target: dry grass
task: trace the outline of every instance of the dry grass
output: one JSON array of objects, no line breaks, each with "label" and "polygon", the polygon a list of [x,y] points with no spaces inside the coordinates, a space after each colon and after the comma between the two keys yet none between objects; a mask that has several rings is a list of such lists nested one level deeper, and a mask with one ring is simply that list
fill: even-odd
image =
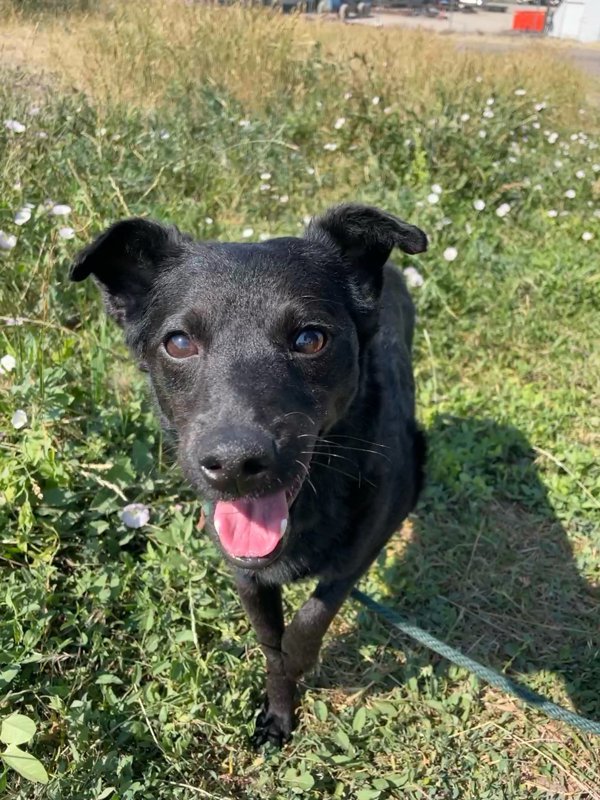
[{"label": "dry grass", "polygon": [[196,95],[207,85],[222,87],[251,110],[260,111],[283,94],[297,102],[326,83],[342,92],[367,86],[390,102],[409,103],[416,110],[434,109],[441,98],[456,103],[471,90],[478,74],[499,93],[525,79],[529,90],[543,97],[548,91],[548,76],[560,69],[561,81],[552,83],[552,96],[565,107],[565,115],[585,96],[586,80],[577,70],[558,60],[556,47],[542,42],[509,55],[458,50],[452,40],[435,34],[399,29],[382,30],[342,25],[241,6],[226,7],[155,0],[134,1],[126,3],[100,3],[97,12],[67,16],[24,17],[15,12],[10,2],[3,6],[4,32],[0,40],[0,59],[55,74],[63,84],[85,90],[102,103],[125,102],[152,108],[169,102],[175,92]]}]

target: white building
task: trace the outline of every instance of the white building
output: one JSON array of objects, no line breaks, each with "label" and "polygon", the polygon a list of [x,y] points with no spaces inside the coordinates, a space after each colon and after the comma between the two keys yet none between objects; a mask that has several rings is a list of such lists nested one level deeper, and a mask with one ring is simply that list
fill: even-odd
[{"label": "white building", "polygon": [[584,42],[595,42],[600,41],[600,0],[562,0],[561,4],[555,9],[550,9],[553,14],[552,28],[549,35],[556,37],[574,39]]}]

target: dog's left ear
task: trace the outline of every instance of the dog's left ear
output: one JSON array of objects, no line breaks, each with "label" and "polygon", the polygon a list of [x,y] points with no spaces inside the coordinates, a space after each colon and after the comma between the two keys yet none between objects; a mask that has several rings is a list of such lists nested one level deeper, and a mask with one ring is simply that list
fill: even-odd
[{"label": "dog's left ear", "polygon": [[70,272],[70,279],[80,282],[92,274],[103,290],[108,313],[122,326],[139,315],[145,304],[149,290],[159,270],[167,268],[171,259],[180,251],[188,238],[173,226],[166,226],[154,221],[138,218],[132,218],[113,224],[78,254]]},{"label": "dog's left ear", "polygon": [[381,291],[383,280],[382,269],[395,246],[409,254],[424,252],[427,248],[427,235],[417,227],[377,208],[359,204],[344,204],[332,208],[310,222],[306,234],[306,238],[326,244],[334,244],[353,268],[363,288],[371,295],[377,297]]}]

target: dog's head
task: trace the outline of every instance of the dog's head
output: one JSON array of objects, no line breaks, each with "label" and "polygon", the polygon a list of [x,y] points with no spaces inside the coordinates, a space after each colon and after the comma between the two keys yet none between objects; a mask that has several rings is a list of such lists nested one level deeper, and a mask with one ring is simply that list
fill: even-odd
[{"label": "dog's head", "polygon": [[313,444],[345,414],[355,396],[359,382],[360,353],[377,328],[379,298],[383,281],[383,266],[395,246],[410,254],[425,251],[427,242],[424,232],[376,208],[343,204],[312,220],[303,238],[278,238],[259,244],[199,242],[171,227],[142,219],[125,220],[110,227],[78,255],[70,276],[78,282],[92,274],[103,289],[108,311],[122,326],[129,346],[142,367],[147,370],[166,426],[176,437],[180,464],[188,480],[215,509],[208,518],[227,557],[237,565],[257,570],[273,562],[286,546],[289,509],[309,472]]}]

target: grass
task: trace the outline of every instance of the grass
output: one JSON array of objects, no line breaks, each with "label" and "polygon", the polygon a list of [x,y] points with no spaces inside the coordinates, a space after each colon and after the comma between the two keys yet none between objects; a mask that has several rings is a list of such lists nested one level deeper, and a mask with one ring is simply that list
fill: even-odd
[{"label": "grass", "polygon": [[[599,350],[598,222],[600,187],[597,110],[586,105],[584,80],[545,48],[498,57],[458,52],[447,38],[324,25],[249,8],[138,2],[111,6],[89,3],[68,13],[21,14],[3,4],[1,118],[24,122],[22,134],[0,127],[0,229],[19,238],[15,248],[0,252],[0,355],[14,355],[16,368],[0,376],[0,548],[3,602],[0,612],[0,715],[21,712],[37,720],[39,733],[29,746],[52,776],[47,787],[29,784],[12,772],[2,777],[5,797],[68,799],[315,798],[600,798],[600,747],[595,740],[528,710],[389,630],[348,602],[327,639],[319,672],[306,678],[300,729],[285,752],[251,752],[246,743],[263,678],[262,658],[217,552],[195,527],[199,504],[185,487],[156,426],[142,378],[130,366],[118,333],[104,317],[94,288],[69,285],[67,273],[72,254],[108,221],[139,212],[170,220],[204,238],[301,232],[303,218],[340,199],[368,200],[415,222],[431,234],[429,253],[409,261],[426,280],[414,293],[420,315],[415,355],[420,415],[430,437],[429,485],[416,514],[390,544],[361,586],[439,637],[593,719],[600,719]],[[132,500],[151,506],[151,523],[138,532],[122,526],[118,512]],[[25,203],[33,203],[31,220],[18,228],[12,216]],[[49,214],[47,200],[73,207],[66,219]],[[17,408],[27,412],[28,425],[14,430],[10,420]],[[287,592],[291,609],[309,589],[302,585]],[[443,189],[436,204],[428,200],[435,183]],[[60,227],[73,227],[74,239],[61,238]],[[453,262],[443,256],[449,246],[459,251]]]}]

